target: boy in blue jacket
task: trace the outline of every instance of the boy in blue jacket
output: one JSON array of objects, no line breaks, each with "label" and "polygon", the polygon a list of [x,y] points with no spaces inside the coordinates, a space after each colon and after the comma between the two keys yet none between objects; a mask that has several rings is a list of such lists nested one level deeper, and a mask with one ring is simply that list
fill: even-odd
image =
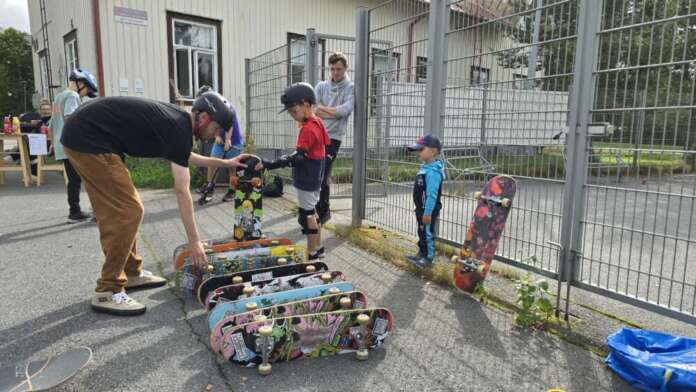
[{"label": "boy in blue jacket", "polygon": [[440,140],[436,136],[426,135],[419,138],[416,143],[408,147],[409,151],[415,151],[422,164],[416,178],[413,190],[413,197],[418,228],[418,238],[419,254],[415,256],[406,256],[407,260],[419,268],[431,267],[435,256],[434,231],[442,205],[441,202],[442,184],[445,177],[443,162],[436,159],[442,148]]}]

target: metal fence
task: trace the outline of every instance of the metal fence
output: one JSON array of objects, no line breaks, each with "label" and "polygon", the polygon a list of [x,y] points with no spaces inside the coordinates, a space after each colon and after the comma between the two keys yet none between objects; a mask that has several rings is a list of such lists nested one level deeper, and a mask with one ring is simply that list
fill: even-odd
[{"label": "metal fence", "polygon": [[258,149],[277,153],[294,145],[297,130],[288,117],[276,115],[281,90],[296,77],[313,82],[327,78],[326,55],[336,51],[345,52],[355,70],[356,112],[333,175],[337,196],[352,196],[354,225],[365,219],[386,228],[411,235],[417,231],[410,190],[420,163],[403,148],[424,133],[436,133],[445,144],[441,155],[447,171],[438,236],[441,241],[460,245],[475,205],[473,195],[492,175],[508,174],[518,181],[518,193],[497,256],[498,260],[566,282],[569,292],[572,285],[694,323],[696,319],[696,131],[696,7],[693,0],[457,0],[390,0],[356,12],[356,39],[317,33],[310,29],[305,36],[248,61],[248,124]]}]

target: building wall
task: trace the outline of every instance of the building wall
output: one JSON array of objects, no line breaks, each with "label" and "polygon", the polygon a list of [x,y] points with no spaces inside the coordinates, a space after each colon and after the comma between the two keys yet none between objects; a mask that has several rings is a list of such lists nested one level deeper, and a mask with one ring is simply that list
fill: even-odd
[{"label": "building wall", "polygon": [[[64,89],[67,83],[66,56],[63,36],[76,29],[79,65],[96,73],[96,66],[94,28],[91,5],[89,0],[46,0],[47,27],[51,60],[52,81],[54,86],[53,91],[54,95]],[[35,88],[42,98],[46,94],[42,91],[41,74],[38,53],[45,48],[42,32],[40,6],[40,0],[28,0],[28,7],[30,19],[30,27],[32,38],[36,44],[33,57]]]}]

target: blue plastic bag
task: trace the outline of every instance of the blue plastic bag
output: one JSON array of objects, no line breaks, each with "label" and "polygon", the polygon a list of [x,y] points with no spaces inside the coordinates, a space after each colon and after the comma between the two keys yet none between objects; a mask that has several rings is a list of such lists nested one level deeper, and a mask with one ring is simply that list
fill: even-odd
[{"label": "blue plastic bag", "polygon": [[605,361],[608,367],[633,386],[643,391],[659,391],[663,392],[682,391],[696,391],[696,339],[675,336],[653,331],[646,330],[622,328],[607,338],[610,353]]}]

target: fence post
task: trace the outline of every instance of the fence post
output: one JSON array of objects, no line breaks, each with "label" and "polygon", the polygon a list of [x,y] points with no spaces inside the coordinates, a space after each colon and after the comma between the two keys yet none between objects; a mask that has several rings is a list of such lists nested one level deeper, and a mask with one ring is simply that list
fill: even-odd
[{"label": "fence post", "polygon": [[356,40],[354,93],[356,102],[354,118],[354,144],[352,186],[352,227],[360,227],[365,214],[367,141],[368,119],[368,81],[369,59],[369,10],[364,7],[358,7],[356,15]]},{"label": "fence post", "polygon": [[318,82],[318,73],[317,52],[318,42],[315,29],[313,28],[308,28],[306,32],[306,38],[305,40],[306,44],[305,59],[306,79],[308,83],[314,87]]},{"label": "fence post", "polygon": [[449,27],[449,9],[448,0],[431,0],[430,5],[430,11],[428,31],[428,63],[426,93],[425,118],[425,131],[436,135],[442,137],[442,117],[444,110],[446,79],[445,58],[447,50],[447,34]]},{"label": "fence post", "polygon": [[568,132],[567,136],[568,152],[566,165],[561,240],[561,257],[559,265],[559,282],[567,281],[566,312],[565,317],[568,318],[568,310],[570,285],[577,277],[579,270],[578,256],[582,251],[582,220],[584,215],[587,172],[587,137],[588,127],[591,120],[591,111],[594,106],[595,86],[596,82],[594,72],[597,65],[600,29],[603,5],[601,1],[598,6],[593,0],[579,0],[578,28],[575,58],[576,60],[573,84],[569,102]]},{"label": "fence post", "polygon": [[536,7],[537,9],[535,13],[532,40],[532,44],[530,50],[530,54],[528,58],[528,71],[526,88],[533,89],[536,85],[536,72],[538,52],[539,39],[541,20],[542,14],[543,0],[536,0]]},{"label": "fence post", "polygon": [[251,94],[250,63],[250,59],[246,57],[245,62],[245,66],[244,70],[245,74],[245,128],[245,135],[251,135]]}]

